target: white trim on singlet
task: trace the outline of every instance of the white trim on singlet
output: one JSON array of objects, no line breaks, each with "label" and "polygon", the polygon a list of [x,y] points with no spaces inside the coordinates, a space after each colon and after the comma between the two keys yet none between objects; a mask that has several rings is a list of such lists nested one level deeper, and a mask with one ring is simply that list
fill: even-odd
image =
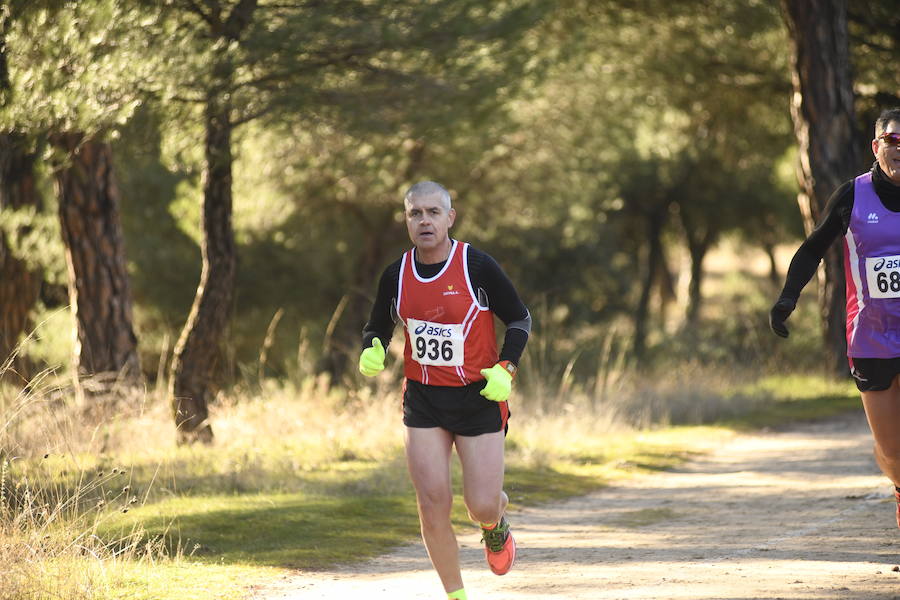
[{"label": "white trim on singlet", "polygon": [[453,258],[458,245],[457,240],[453,240],[450,252],[446,261],[441,270],[435,275],[433,277],[427,278],[420,277],[416,269],[415,252],[416,248],[410,249],[410,254],[413,260],[411,264],[413,276],[420,282],[429,283],[441,277],[449,267]]},{"label": "white trim on singlet", "polygon": [[848,227],[845,237],[848,251],[848,259],[853,283],[856,290],[857,311],[850,325],[851,330],[848,345],[852,346],[855,337],[858,330],[859,319],[866,305],[864,298],[861,276],[859,268],[859,260],[855,238],[850,227]]},{"label": "white trim on singlet", "polygon": [[467,287],[475,307],[476,305],[480,311],[485,311],[490,309],[487,306],[483,307],[480,305],[478,297],[472,285],[469,273],[468,264],[468,251],[470,246],[467,242],[464,246],[463,261],[464,275]]},{"label": "white trim on singlet", "polygon": [[479,312],[479,308],[476,302],[473,302],[462,322],[463,328],[463,338],[467,339],[472,326],[476,320]]},{"label": "white trim on singlet", "polygon": [[[478,303],[476,297],[472,296],[472,301],[466,315],[462,321],[463,329],[463,339],[467,340],[472,327],[477,320],[482,308]],[[465,376],[464,368],[460,366],[455,369],[458,376],[465,386],[472,382]],[[472,287],[469,280],[467,267],[465,273],[466,283],[471,295]],[[467,264],[467,257],[465,253],[463,255],[464,265]]]},{"label": "white trim on singlet", "polygon": [[404,327],[406,327],[406,323],[401,314],[400,311],[402,299],[402,293],[404,274],[408,253],[406,251],[402,256],[401,260],[400,271],[398,279],[398,284],[396,306],[397,315]]},{"label": "white trim on singlet", "polygon": [[455,367],[455,370],[457,375],[460,379],[463,384],[463,385],[467,385],[472,382],[470,382],[465,376],[463,367]]}]

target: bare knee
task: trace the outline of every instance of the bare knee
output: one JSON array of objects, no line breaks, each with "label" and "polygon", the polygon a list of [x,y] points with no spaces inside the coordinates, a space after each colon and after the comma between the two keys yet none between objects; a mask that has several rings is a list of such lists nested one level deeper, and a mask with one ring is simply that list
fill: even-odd
[{"label": "bare knee", "polygon": [[893,466],[900,465],[900,443],[893,442],[886,443],[875,443],[875,452],[878,457],[885,462]]},{"label": "bare knee", "polygon": [[429,528],[442,526],[450,521],[450,515],[452,504],[452,495],[445,493],[422,493],[417,496],[420,518],[423,528]]},{"label": "bare knee", "polygon": [[481,523],[492,523],[496,522],[500,519],[502,512],[501,500],[499,496],[483,497],[467,499],[466,504],[469,514],[472,519]]}]

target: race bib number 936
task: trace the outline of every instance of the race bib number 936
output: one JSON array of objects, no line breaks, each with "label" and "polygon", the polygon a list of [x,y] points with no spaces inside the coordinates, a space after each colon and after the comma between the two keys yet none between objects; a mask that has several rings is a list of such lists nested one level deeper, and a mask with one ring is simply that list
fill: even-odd
[{"label": "race bib number 936", "polygon": [[431,366],[445,366],[458,367],[463,365],[464,359],[464,340],[462,324],[453,324],[435,323],[407,318],[407,329],[412,349],[412,358],[420,364]]},{"label": "race bib number 936", "polygon": [[872,298],[900,298],[900,255],[895,256],[874,257],[867,257],[865,264],[869,295]]}]

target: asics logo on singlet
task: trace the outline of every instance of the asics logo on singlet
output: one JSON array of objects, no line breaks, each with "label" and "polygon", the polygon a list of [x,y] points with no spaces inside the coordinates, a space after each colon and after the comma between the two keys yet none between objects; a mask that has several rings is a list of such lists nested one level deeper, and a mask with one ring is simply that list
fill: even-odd
[{"label": "asics logo on singlet", "polygon": [[421,323],[413,332],[417,335],[424,333],[427,335],[438,337],[452,337],[451,329],[439,327],[426,323]]},{"label": "asics logo on singlet", "polygon": [[879,272],[882,268],[889,269],[896,269],[900,268],[900,259],[894,258],[888,260],[884,258],[881,258],[874,264],[873,269],[874,272]]},{"label": "asics logo on singlet", "polygon": [[870,224],[877,224],[879,221],[879,217],[877,213],[876,212],[872,212],[868,214],[867,221]]}]

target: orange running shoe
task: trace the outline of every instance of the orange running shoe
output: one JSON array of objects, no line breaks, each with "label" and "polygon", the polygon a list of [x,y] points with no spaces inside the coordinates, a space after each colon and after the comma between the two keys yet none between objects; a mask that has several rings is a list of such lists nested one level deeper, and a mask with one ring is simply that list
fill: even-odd
[{"label": "orange running shoe", "polygon": [[497,575],[504,575],[512,568],[516,557],[516,544],[508,522],[504,515],[498,524],[491,529],[482,528],[483,535],[482,540],[485,544],[485,557],[492,572]]}]

